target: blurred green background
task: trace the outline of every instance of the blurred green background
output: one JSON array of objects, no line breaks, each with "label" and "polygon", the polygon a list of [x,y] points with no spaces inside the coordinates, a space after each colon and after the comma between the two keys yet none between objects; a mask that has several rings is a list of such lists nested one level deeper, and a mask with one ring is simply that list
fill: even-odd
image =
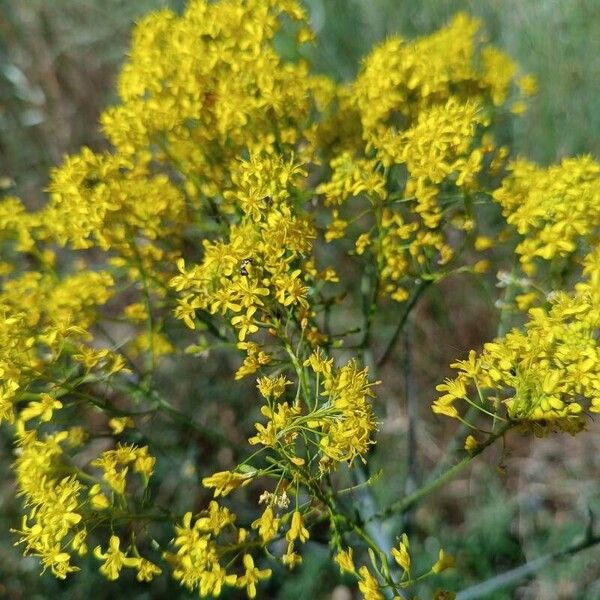
[{"label": "blurred green background", "polygon": [[[516,152],[546,164],[567,155],[585,153],[600,155],[600,113],[596,107],[600,92],[600,0],[305,0],[318,38],[312,57],[314,68],[339,80],[349,80],[373,44],[396,32],[408,38],[432,32],[461,9],[481,18],[491,42],[503,49],[539,81],[539,91],[526,115],[509,132]],[[166,6],[181,10],[184,0],[0,0],[0,192],[20,195],[32,208],[43,203],[48,169],[84,144],[100,150],[105,144],[97,130],[98,115],[107,104],[115,101],[113,81],[125,54],[132,25],[144,12]],[[513,449],[514,455],[505,457],[508,476],[497,475],[484,465],[467,479],[455,482],[450,496],[415,514],[415,523],[425,531],[436,531],[416,547],[432,558],[441,544],[449,551],[459,550],[463,571],[445,576],[449,586],[460,589],[572,541],[585,525],[588,506],[598,507],[599,442],[590,434],[572,439],[551,439]],[[0,598],[132,598],[193,597],[171,583],[144,588],[129,581],[107,586],[97,571],[66,584],[38,574],[37,561],[22,558],[8,529],[19,523],[12,485],[0,486]],[[488,597],[496,599],[600,598],[599,551],[595,549],[542,572],[537,582],[524,582]],[[288,599],[311,597],[349,600],[354,596],[331,565],[326,548],[314,543],[299,574],[278,580],[286,582],[273,597]],[[430,297],[416,332],[420,346],[434,348],[435,356],[417,357],[417,368],[437,382],[445,376],[432,366],[449,363],[436,349],[436,297]],[[397,440],[407,432],[401,409],[395,421],[392,414],[381,432],[376,463],[390,472],[401,470]],[[441,308],[455,315],[449,326],[459,332],[455,348],[471,347],[470,335],[478,339],[493,332],[493,325],[468,322],[465,307],[445,304]],[[434,464],[444,446],[436,438],[438,430],[424,423],[419,428],[420,449]],[[379,502],[384,506],[401,492],[394,479],[373,488]],[[1,472],[6,478],[13,451],[7,437],[1,439]],[[391,523],[390,534],[398,534],[399,523]],[[394,386],[394,372],[384,374]]]}]

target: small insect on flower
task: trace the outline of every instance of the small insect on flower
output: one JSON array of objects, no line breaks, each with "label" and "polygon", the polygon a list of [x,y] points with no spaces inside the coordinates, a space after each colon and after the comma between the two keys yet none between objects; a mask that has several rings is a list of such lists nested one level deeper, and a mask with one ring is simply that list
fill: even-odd
[{"label": "small insect on flower", "polygon": [[239,271],[241,276],[248,276],[248,271],[247,267],[253,263],[253,259],[251,258],[246,258],[241,261],[240,269]]},{"label": "small insect on flower", "polygon": [[267,210],[270,210],[273,204],[273,200],[271,196],[269,195],[268,195],[263,198],[263,199],[265,203]]}]

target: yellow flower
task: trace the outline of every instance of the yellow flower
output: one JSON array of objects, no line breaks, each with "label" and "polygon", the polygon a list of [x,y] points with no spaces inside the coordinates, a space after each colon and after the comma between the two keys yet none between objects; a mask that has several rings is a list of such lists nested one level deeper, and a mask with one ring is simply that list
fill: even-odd
[{"label": "yellow flower", "polygon": [[271,569],[260,570],[255,567],[253,557],[248,554],[244,554],[243,562],[245,569],[245,574],[237,578],[237,587],[245,587],[248,598],[252,599],[256,597],[256,583],[270,577],[272,572]]},{"label": "yellow flower", "polygon": [[353,560],[353,548],[348,548],[348,549],[338,552],[335,557],[335,561],[340,567],[340,572],[347,572],[355,574],[356,570]]},{"label": "yellow flower", "polygon": [[517,82],[520,89],[523,94],[527,96],[531,96],[537,93],[538,89],[538,85],[537,81],[533,75],[528,74],[519,78]]},{"label": "yellow flower", "polygon": [[269,377],[264,377],[257,380],[257,386],[262,396],[267,400],[271,398],[277,399],[282,396],[287,386],[292,385],[292,382],[288,380],[285,376],[281,375],[275,378]]},{"label": "yellow flower", "polygon": [[472,452],[476,449],[478,448],[478,444],[474,436],[472,435],[468,435],[465,439],[464,445],[464,449],[468,451],[468,452]]},{"label": "yellow flower", "polygon": [[318,350],[312,353],[306,361],[305,359],[304,366],[310,366],[312,370],[316,373],[320,373],[327,374],[331,373],[333,363],[333,359],[329,358],[325,358],[324,354]]},{"label": "yellow flower", "polygon": [[239,329],[238,336],[240,341],[244,341],[247,335],[258,331],[258,326],[253,321],[252,317],[256,311],[256,307],[254,306],[248,308],[245,314],[234,317],[230,320],[233,326]]},{"label": "yellow flower", "polygon": [[272,540],[276,536],[279,527],[280,519],[274,516],[273,510],[271,506],[268,506],[264,511],[260,518],[256,519],[251,525],[253,529],[258,529],[259,534],[263,542],[266,543]]},{"label": "yellow flower", "polygon": [[355,245],[356,251],[358,255],[362,255],[365,251],[367,247],[371,245],[372,241],[369,234],[363,233],[356,239]]},{"label": "yellow flower", "polygon": [[360,577],[358,585],[359,589],[363,594],[365,600],[385,600],[385,596],[381,592],[379,585],[376,579],[368,570],[366,566],[361,566],[358,573]]},{"label": "yellow flower", "polygon": [[230,586],[235,585],[238,579],[237,575],[233,574],[227,574],[225,569],[220,566],[217,562],[213,561],[210,565],[210,569],[203,572],[200,584],[200,595],[205,596],[211,595],[216,596],[220,595],[224,585]]},{"label": "yellow flower", "polygon": [[141,582],[147,582],[151,581],[156,576],[161,574],[162,570],[156,565],[150,561],[143,558],[141,558],[138,567],[137,565],[138,571],[136,577],[137,580]]},{"label": "yellow flower", "polygon": [[307,541],[309,537],[309,532],[304,526],[302,516],[300,512],[297,510],[293,512],[290,528],[286,535],[287,542],[292,542],[298,539],[303,543]]},{"label": "yellow flower", "polygon": [[478,236],[475,240],[474,244],[474,248],[479,252],[484,251],[492,247],[494,243],[490,237],[486,236]]},{"label": "yellow flower", "polygon": [[409,552],[409,542],[408,538],[406,534],[402,534],[401,540],[397,548],[392,548],[392,554],[394,559],[397,563],[404,571],[404,572],[410,576],[411,564],[411,560]]},{"label": "yellow flower", "polygon": [[600,192],[600,165],[589,156],[583,156],[576,158],[566,158],[558,165],[543,168],[521,159],[509,164],[510,175],[503,180],[502,186],[493,193],[494,200],[499,203],[508,223],[514,226],[523,239],[516,249],[525,268],[531,270],[535,261],[550,261],[573,254],[593,236],[600,222],[600,211],[597,199]]},{"label": "yellow flower", "polygon": [[328,242],[338,239],[343,238],[349,223],[345,220],[339,217],[339,213],[336,209],[332,213],[333,220],[329,225],[325,234],[325,240]]},{"label": "yellow flower", "polygon": [[19,417],[21,421],[25,422],[36,417],[40,417],[41,421],[46,422],[50,421],[52,419],[53,411],[62,408],[62,404],[60,401],[45,393],[41,393],[39,402],[32,402],[20,413]]},{"label": "yellow flower", "polygon": [[90,489],[88,493],[90,498],[91,506],[96,510],[104,510],[110,506],[110,501],[102,491],[100,484],[94,484]]},{"label": "yellow flower", "polygon": [[286,553],[282,556],[282,560],[283,564],[287,566],[291,571],[303,562],[302,557],[294,551],[294,546],[293,542],[289,542]]},{"label": "yellow flower", "polygon": [[199,530],[208,531],[214,536],[216,537],[222,529],[229,525],[233,524],[235,520],[235,515],[230,512],[226,507],[222,507],[214,500],[209,503],[208,514],[197,519],[194,527]]},{"label": "yellow flower", "polygon": [[214,497],[225,496],[235,489],[249,484],[254,474],[252,473],[246,473],[242,474],[229,471],[220,471],[222,472],[217,472],[210,476],[202,479],[202,485],[207,488],[215,488],[214,493]]},{"label": "yellow flower", "polygon": [[156,460],[154,457],[149,454],[148,447],[145,446],[137,449],[134,464],[134,471],[141,474],[145,479],[149,479],[153,473]]},{"label": "yellow flower", "polygon": [[122,433],[127,427],[134,427],[134,420],[130,417],[114,417],[109,420],[109,426],[112,430],[115,435]]},{"label": "yellow flower", "polygon": [[456,562],[453,556],[445,554],[445,552],[440,548],[438,559],[434,565],[432,566],[431,571],[436,574],[448,569],[454,567]]},{"label": "yellow flower", "polygon": [[103,553],[100,546],[95,547],[93,552],[95,557],[100,560],[104,560],[104,562],[100,567],[100,572],[110,580],[117,580],[123,567],[136,568],[140,567],[142,559],[135,557],[128,557],[125,553],[120,550],[120,539],[114,535],[110,538],[108,550]]},{"label": "yellow flower", "polygon": [[[374,384],[368,381],[368,369],[359,370],[355,362],[351,361],[338,370],[323,373],[323,396],[329,396],[331,403],[331,414],[323,417],[319,420],[318,425],[323,433],[319,444],[322,451],[326,456],[338,462],[346,461],[351,464],[357,456],[363,457],[374,442],[373,435],[377,428],[377,424],[369,398],[374,395],[371,389]],[[324,362],[314,353],[309,361],[316,361],[316,368],[322,368]]]}]

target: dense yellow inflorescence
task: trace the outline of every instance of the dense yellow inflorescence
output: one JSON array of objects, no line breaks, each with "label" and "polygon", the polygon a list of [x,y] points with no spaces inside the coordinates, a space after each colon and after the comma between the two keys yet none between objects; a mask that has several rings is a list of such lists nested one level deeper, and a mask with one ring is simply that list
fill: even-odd
[{"label": "dense yellow inflorescence", "polygon": [[[300,44],[313,40],[304,10],[295,0],[192,0],[181,15],[162,9],[140,20],[118,82],[119,102],[101,116],[101,126],[113,148],[101,153],[85,148],[51,171],[46,206],[29,212],[17,197],[0,201],[0,421],[13,427],[16,449],[14,472],[26,512],[17,535],[24,550],[60,579],[80,569],[89,544],[101,574],[112,581],[130,572],[143,582],[167,572],[181,585],[204,596],[239,587],[251,599],[271,573],[266,556],[292,570],[299,566],[314,523],[328,520],[336,563],[356,580],[364,598],[376,600],[453,566],[453,559],[442,551],[429,572],[413,577],[408,538],[404,534],[394,549],[371,550],[371,565],[354,566],[352,539],[363,530],[338,505],[332,475],[367,461],[379,425],[367,363],[373,312],[388,299],[409,308],[422,286],[458,272],[483,273],[495,243],[484,231],[479,205],[499,206],[508,226],[499,239],[514,246],[520,262],[508,285],[519,288],[502,310],[528,312],[526,322],[454,364],[458,376],[440,385],[433,411],[462,420],[475,429],[464,444],[468,453],[477,451],[479,431],[472,410],[492,420],[492,427],[518,425],[541,436],[554,428],[576,433],[585,427],[587,411],[600,412],[600,256],[598,248],[600,166],[589,157],[566,159],[558,166],[542,168],[520,159],[505,166],[508,149],[495,145],[495,118],[499,110],[522,111],[524,99],[536,86],[504,53],[485,44],[478,22],[462,14],[438,32],[410,42],[392,36],[365,57],[355,81],[339,84],[311,73],[307,61],[287,62],[276,52],[275,35],[294,35]],[[239,365],[230,382],[256,375],[261,415],[247,441],[252,452],[234,468],[205,474],[189,499],[190,510],[179,516],[152,504],[160,459],[140,427],[144,417],[191,421],[152,386],[154,374],[181,354],[208,355],[212,344],[235,349]],[[348,297],[356,300],[356,271],[351,260],[369,284],[360,339],[332,331],[329,314]],[[236,514],[234,502],[247,502],[252,492],[263,491],[257,503]],[[155,539],[148,527],[156,522],[169,524],[167,537]],[[124,343],[112,340],[110,323],[128,333]],[[388,550],[401,571],[397,578],[386,565]],[[202,509],[196,501],[213,495]],[[554,280],[543,273],[567,273]]]},{"label": "dense yellow inflorescence", "polygon": [[536,260],[551,261],[559,257],[566,257],[576,254],[585,254],[595,242],[600,224],[600,165],[589,156],[563,159],[560,165],[543,168],[524,160],[519,160],[509,165],[510,174],[503,182],[501,187],[494,192],[494,198],[501,206],[508,223],[514,226],[524,238],[516,248],[525,271],[529,274],[535,273]]},{"label": "dense yellow inflorescence", "polygon": [[[332,144],[331,177],[316,189],[325,196],[325,204],[335,206],[325,240],[331,241],[351,234],[349,228],[358,218],[346,218],[339,207],[355,197],[369,200],[371,223],[356,238],[356,252],[370,254],[379,267],[379,292],[401,303],[408,298],[407,287],[412,287],[418,278],[433,276],[451,262],[455,254],[455,247],[450,240],[457,235],[452,228],[462,231],[469,241],[474,227],[474,196],[486,185],[485,178],[503,162],[507,150],[494,144],[490,115],[512,95],[515,101],[534,90],[531,85],[520,85],[513,79],[517,69],[508,56],[496,49],[482,45],[478,22],[460,14],[445,29],[412,43],[393,36],[373,50],[365,60],[355,82],[341,89],[338,94],[342,119],[361,125],[347,132],[342,126]],[[339,125],[337,118],[330,123],[326,118],[321,126],[325,140],[332,136],[327,128]],[[346,212],[364,214],[355,202]],[[366,218],[359,222],[364,227]]]},{"label": "dense yellow inflorescence", "polygon": [[437,386],[438,391],[446,392],[432,404],[435,412],[459,419],[461,410],[471,406],[487,413],[491,419],[515,422],[541,436],[549,431],[558,429],[576,433],[585,427],[585,413],[600,411],[600,341],[598,335],[600,328],[600,263],[596,249],[585,258],[583,271],[584,277],[573,292],[554,292],[544,305],[529,309],[528,320],[523,329],[513,329],[503,337],[484,345],[483,351],[478,357],[473,350],[467,359],[456,362],[451,366],[459,371],[458,377]]}]

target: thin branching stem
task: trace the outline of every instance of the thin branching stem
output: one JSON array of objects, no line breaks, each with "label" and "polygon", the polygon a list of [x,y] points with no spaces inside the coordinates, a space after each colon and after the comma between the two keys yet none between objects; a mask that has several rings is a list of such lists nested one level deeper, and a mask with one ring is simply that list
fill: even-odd
[{"label": "thin branching stem", "polygon": [[402,513],[416,504],[434,491],[438,489],[461,472],[470,465],[472,461],[497,440],[506,434],[510,428],[514,427],[516,423],[508,421],[504,424],[502,428],[492,435],[475,449],[470,454],[438,476],[436,479],[428,482],[411,494],[404,497],[393,503],[382,511],[372,516],[372,519],[385,519],[397,513]]},{"label": "thin branching stem", "polygon": [[549,553],[527,562],[520,566],[495,576],[481,583],[477,584],[462,591],[457,594],[456,600],[477,600],[491,597],[491,594],[532,576],[538,571],[553,562],[559,560],[566,558],[597,545],[600,544],[600,535],[594,535],[589,531],[582,540],[571,545],[561,550]]},{"label": "thin branching stem", "polygon": [[377,362],[377,366],[381,367],[388,361],[392,354],[398,340],[402,332],[413,309],[423,294],[433,282],[432,278],[419,281],[414,292],[407,302],[401,315],[400,319],[392,336],[379,360]]}]

